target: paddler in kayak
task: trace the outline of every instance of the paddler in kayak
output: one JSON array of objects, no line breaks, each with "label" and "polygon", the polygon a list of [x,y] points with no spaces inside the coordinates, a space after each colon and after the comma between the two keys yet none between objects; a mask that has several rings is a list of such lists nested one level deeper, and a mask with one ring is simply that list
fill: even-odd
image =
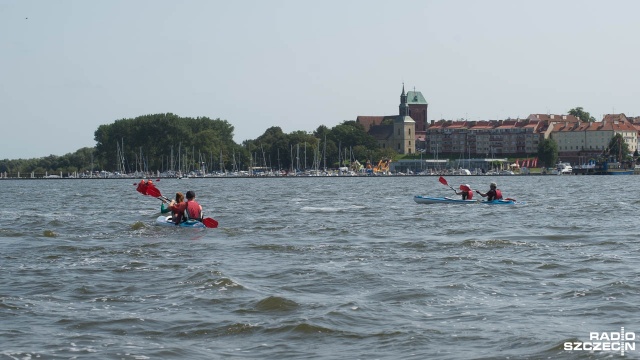
[{"label": "paddler in kayak", "polygon": [[463,184],[458,188],[461,190],[460,192],[456,191],[456,195],[460,195],[462,196],[462,200],[472,200],[473,196],[473,192],[469,186],[468,184]]},{"label": "paddler in kayak", "polygon": [[[179,206],[184,203],[184,196],[181,192],[177,192],[175,197],[169,204],[166,211],[167,212],[171,211],[172,217],[172,219],[175,224],[179,224],[183,219],[183,210],[182,212],[180,211],[172,210],[172,206],[175,209],[179,209]],[[164,213],[164,205],[162,208]]]},{"label": "paddler in kayak", "polygon": [[[202,206],[195,201],[195,192],[190,190],[186,194],[187,201],[170,206],[171,211],[179,214],[181,218],[179,219],[182,221],[191,220],[195,220],[202,221]],[[178,225],[179,222],[173,221]]]},{"label": "paddler in kayak", "polygon": [[146,181],[143,178],[138,185],[136,190],[142,194],[145,195],[150,195],[147,193],[147,189],[151,188],[155,188],[155,185],[154,185],[152,180],[150,179]]},{"label": "paddler in kayak", "polygon": [[490,190],[485,193],[483,193],[478,190],[476,190],[477,193],[483,197],[487,197],[487,201],[499,200],[503,199],[501,191],[497,189],[497,185],[495,182],[491,182],[493,183],[490,183]]}]

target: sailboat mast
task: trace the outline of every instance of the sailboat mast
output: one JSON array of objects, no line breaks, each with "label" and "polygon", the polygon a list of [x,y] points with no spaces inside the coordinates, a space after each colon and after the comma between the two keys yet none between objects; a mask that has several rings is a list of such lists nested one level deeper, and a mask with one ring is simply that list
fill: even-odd
[{"label": "sailboat mast", "polygon": [[296,172],[300,170],[300,166],[299,151],[299,143],[297,144],[296,161]]},{"label": "sailboat mast", "polygon": [[325,133],[324,146],[323,150],[324,162],[324,169],[325,173],[327,171],[326,162],[326,135]]},{"label": "sailboat mast", "polygon": [[220,164],[219,163],[220,167],[220,172],[222,173],[226,173],[225,169],[224,171],[224,166],[222,154],[222,148],[220,151],[220,160],[219,158]]}]

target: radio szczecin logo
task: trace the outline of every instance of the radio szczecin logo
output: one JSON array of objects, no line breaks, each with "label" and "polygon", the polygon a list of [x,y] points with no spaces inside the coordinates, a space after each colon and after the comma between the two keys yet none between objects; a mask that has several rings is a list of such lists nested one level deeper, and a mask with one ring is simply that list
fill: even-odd
[{"label": "radio szczecin logo", "polygon": [[623,326],[619,332],[589,332],[589,341],[564,342],[564,351],[619,351],[623,357],[626,351],[635,351],[636,347],[636,334],[633,332],[626,332]]}]

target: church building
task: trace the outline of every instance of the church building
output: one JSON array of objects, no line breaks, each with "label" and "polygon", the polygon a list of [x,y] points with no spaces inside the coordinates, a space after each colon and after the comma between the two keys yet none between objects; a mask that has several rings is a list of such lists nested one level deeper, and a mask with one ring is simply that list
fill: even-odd
[{"label": "church building", "polygon": [[421,93],[414,91],[406,93],[403,84],[402,91],[400,98],[399,115],[395,116],[358,116],[356,122],[362,124],[366,131],[376,139],[382,148],[390,148],[401,154],[412,154],[416,152],[415,142],[417,137],[416,130],[416,122],[411,115],[414,112],[421,122],[417,123],[423,128],[426,126],[427,112],[427,104]]}]

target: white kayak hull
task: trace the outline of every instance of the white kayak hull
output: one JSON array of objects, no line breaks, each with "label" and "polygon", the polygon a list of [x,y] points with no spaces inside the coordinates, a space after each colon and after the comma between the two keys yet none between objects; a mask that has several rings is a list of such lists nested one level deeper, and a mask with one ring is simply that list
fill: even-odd
[{"label": "white kayak hull", "polygon": [[156,220],[156,225],[165,226],[179,227],[196,228],[205,228],[206,226],[202,222],[194,220],[189,220],[185,222],[183,222],[177,225],[172,221],[172,217],[170,216],[160,215]]}]

